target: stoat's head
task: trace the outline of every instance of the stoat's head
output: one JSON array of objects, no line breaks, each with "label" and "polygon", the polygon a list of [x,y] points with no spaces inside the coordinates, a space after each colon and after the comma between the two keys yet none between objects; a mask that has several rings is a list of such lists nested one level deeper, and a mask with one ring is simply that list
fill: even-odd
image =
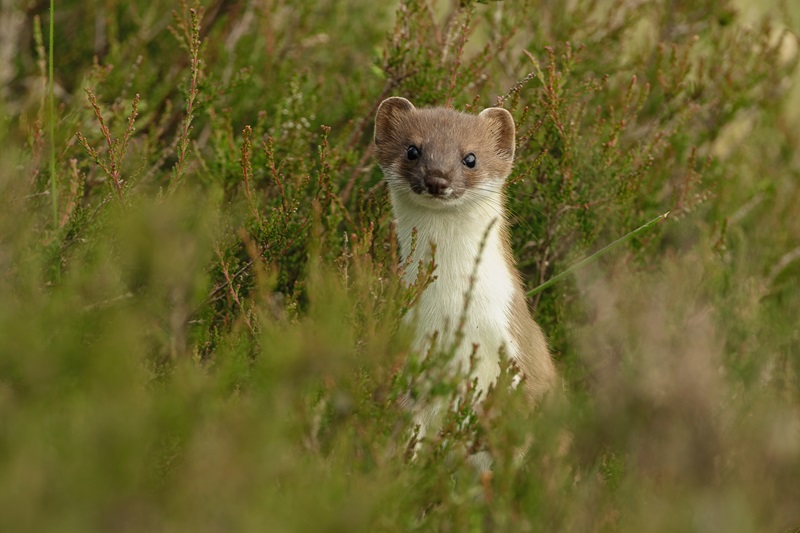
[{"label": "stoat's head", "polygon": [[469,191],[499,192],[512,167],[515,148],[515,124],[509,112],[501,108],[489,108],[476,115],[470,115],[443,108],[416,109],[407,99],[392,96],[382,102],[376,114],[374,136],[377,159],[394,194],[415,199],[415,202],[430,205],[445,203],[455,203]]}]

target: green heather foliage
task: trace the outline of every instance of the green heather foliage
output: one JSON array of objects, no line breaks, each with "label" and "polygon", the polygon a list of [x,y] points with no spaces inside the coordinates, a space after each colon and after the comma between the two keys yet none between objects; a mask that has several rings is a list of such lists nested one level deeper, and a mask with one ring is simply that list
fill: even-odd
[{"label": "green heather foliage", "polygon": [[[54,15],[54,80],[48,91],[50,14],[44,2],[2,2],[0,13],[0,531],[791,531],[800,528],[800,178],[799,3],[721,0],[429,1],[241,0],[90,2],[58,0]],[[372,120],[379,102],[389,95],[469,111],[499,104],[512,112],[518,125],[517,162],[507,189],[514,251],[529,290],[667,210],[669,218],[530,300],[549,338],[564,386],[533,414],[505,373],[485,404],[474,413],[460,404],[411,462],[407,448],[414,428],[399,399],[428,392],[452,401],[455,385],[439,359],[412,355],[400,319],[434,272],[405,287],[386,192],[371,150]],[[465,456],[480,448],[495,459],[492,474],[477,475]]]}]

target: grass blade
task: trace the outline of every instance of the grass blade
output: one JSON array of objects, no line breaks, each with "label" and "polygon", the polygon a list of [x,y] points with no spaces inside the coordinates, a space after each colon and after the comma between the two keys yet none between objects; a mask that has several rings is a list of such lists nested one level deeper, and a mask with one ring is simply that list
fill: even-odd
[{"label": "grass blade", "polygon": [[49,33],[48,86],[48,90],[49,108],[48,113],[50,153],[50,190],[52,205],[53,219],[54,229],[58,227],[58,205],[55,169],[56,169],[55,160],[56,155],[54,125],[55,116],[54,105],[54,0],[50,0]]},{"label": "grass blade", "polygon": [[601,256],[638,235],[646,231],[654,226],[669,215],[668,211],[618,239],[557,275],[537,287],[526,293],[527,298],[533,296],[541,292],[567,276],[571,273],[597,260]]}]

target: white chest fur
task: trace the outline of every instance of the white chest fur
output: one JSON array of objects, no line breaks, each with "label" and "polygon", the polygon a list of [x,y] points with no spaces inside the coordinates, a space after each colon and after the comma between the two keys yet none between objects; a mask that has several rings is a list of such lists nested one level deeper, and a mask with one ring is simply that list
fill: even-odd
[{"label": "white chest fur", "polygon": [[[398,237],[404,257],[410,253],[413,230],[417,230],[417,246],[404,278],[409,282],[415,280],[420,260],[425,264],[431,259],[431,243],[435,243],[435,279],[425,290],[408,317],[416,329],[414,348],[421,355],[428,351],[434,334],[438,334],[437,349],[446,351],[452,346],[460,321],[463,317],[463,338],[456,350],[452,363],[461,373],[469,369],[469,359],[476,345],[476,363],[471,377],[477,377],[479,390],[484,391],[496,380],[499,373],[499,352],[504,348],[508,356],[515,358],[519,352],[510,332],[510,315],[514,285],[511,268],[504,254],[499,230],[503,215],[499,194],[466,196],[465,201],[453,206],[438,205],[434,210],[405,194],[392,191],[392,200],[398,221]],[[468,292],[470,296],[468,305],[465,297]]]}]

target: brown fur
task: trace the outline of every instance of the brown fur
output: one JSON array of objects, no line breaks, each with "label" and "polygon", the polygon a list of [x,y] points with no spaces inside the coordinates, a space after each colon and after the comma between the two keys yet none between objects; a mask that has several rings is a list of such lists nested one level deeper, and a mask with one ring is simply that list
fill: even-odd
[{"label": "brown fur", "polygon": [[[524,377],[524,389],[530,402],[535,405],[555,384],[557,376],[555,367],[552,361],[544,334],[539,325],[535,322],[530,313],[521,278],[518,271],[514,268],[515,291],[512,303],[511,324],[511,333],[520,348],[517,363]],[[505,223],[502,228],[503,236],[503,250],[509,264],[515,267],[515,261],[510,247],[507,227]]]}]

